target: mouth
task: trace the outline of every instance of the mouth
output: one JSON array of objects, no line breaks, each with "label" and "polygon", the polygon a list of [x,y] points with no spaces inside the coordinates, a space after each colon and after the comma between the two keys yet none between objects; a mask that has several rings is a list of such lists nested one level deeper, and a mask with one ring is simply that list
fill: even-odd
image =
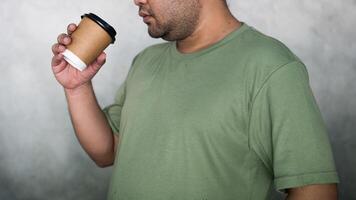
[{"label": "mouth", "polygon": [[148,21],[153,17],[146,12],[141,11],[138,13],[140,14],[138,15],[142,17],[144,22],[146,23],[150,22]]}]

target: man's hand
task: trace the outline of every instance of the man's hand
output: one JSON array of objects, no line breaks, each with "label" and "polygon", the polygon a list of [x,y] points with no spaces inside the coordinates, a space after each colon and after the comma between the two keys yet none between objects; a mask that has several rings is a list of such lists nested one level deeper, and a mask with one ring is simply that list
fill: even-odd
[{"label": "man's hand", "polygon": [[115,137],[114,139],[112,131],[108,122],[96,99],[91,80],[105,62],[106,56],[104,52],[91,64],[83,71],[78,70],[66,62],[61,53],[65,51],[67,45],[71,44],[71,39],[70,35],[76,30],[77,26],[74,23],[67,26],[67,34],[61,34],[57,37],[58,42],[52,46],[52,51],[54,55],[52,59],[52,69],[56,79],[64,88],[72,123],[79,142],[83,148],[96,164],[101,167],[106,167],[111,165],[114,163],[116,147],[118,143],[119,139]]},{"label": "man's hand", "polygon": [[68,63],[64,59],[61,53],[65,51],[67,45],[71,44],[71,39],[70,35],[76,30],[77,26],[73,23],[68,25],[67,30],[67,34],[63,33],[59,35],[57,39],[58,43],[54,44],[52,47],[53,56],[51,66],[56,79],[64,88],[69,89],[74,89],[85,83],[89,82],[99,70],[106,60],[106,55],[103,51],[97,59],[84,70],[82,72],[73,67]]},{"label": "man's hand", "polygon": [[320,184],[316,185],[310,185],[302,187],[287,189],[288,197],[287,195],[287,200],[337,200],[337,188],[336,184]]}]

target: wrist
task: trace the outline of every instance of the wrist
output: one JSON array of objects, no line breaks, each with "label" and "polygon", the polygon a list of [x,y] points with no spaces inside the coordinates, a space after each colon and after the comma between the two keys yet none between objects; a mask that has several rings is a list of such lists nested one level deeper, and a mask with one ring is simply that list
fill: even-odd
[{"label": "wrist", "polygon": [[86,94],[92,90],[92,85],[91,81],[89,81],[87,82],[82,84],[77,87],[73,88],[65,88],[64,86],[64,89],[66,96],[76,96],[84,94]]}]

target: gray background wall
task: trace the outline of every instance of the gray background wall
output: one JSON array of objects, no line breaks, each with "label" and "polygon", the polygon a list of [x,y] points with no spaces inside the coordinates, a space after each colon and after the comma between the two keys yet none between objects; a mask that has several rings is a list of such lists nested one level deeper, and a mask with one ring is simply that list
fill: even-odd
[{"label": "gray background wall", "polygon": [[[80,15],[86,12],[94,12],[101,16],[118,29],[118,42],[107,50],[108,59],[106,64],[93,80],[98,100],[102,106],[112,103],[116,89],[123,81],[133,57],[137,52],[148,45],[163,41],[150,38],[147,33],[146,26],[137,14],[137,8],[132,1],[108,0],[104,1],[82,0],[73,1],[45,0],[2,0],[0,6],[0,173],[0,199],[53,199],[105,199],[112,168],[100,169],[94,164],[81,148],[72,129],[62,88],[58,85],[52,74],[50,66],[51,53],[50,48],[59,33],[64,32],[67,24],[71,22],[78,22]],[[235,16],[267,34],[276,37],[292,49],[307,65],[311,81],[311,85],[327,125],[341,181],[339,188],[341,199],[356,199],[355,185],[356,177],[356,160],[353,155],[356,151],[356,86],[354,81],[356,77],[356,11],[356,0],[320,0],[316,1],[304,0],[258,0],[254,1],[240,0],[230,0],[230,7]],[[275,194],[273,198],[279,199],[279,195]]]}]

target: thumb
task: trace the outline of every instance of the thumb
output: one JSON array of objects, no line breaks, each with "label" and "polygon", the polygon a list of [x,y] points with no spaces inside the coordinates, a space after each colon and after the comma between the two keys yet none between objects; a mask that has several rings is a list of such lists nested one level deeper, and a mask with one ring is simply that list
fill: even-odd
[{"label": "thumb", "polygon": [[86,68],[81,72],[81,75],[87,79],[91,79],[99,70],[104,64],[106,60],[106,54],[103,52],[102,52],[95,61]]},{"label": "thumb", "polygon": [[96,71],[97,71],[105,64],[106,60],[106,53],[104,52],[102,52],[98,57],[89,67],[91,67]]}]

